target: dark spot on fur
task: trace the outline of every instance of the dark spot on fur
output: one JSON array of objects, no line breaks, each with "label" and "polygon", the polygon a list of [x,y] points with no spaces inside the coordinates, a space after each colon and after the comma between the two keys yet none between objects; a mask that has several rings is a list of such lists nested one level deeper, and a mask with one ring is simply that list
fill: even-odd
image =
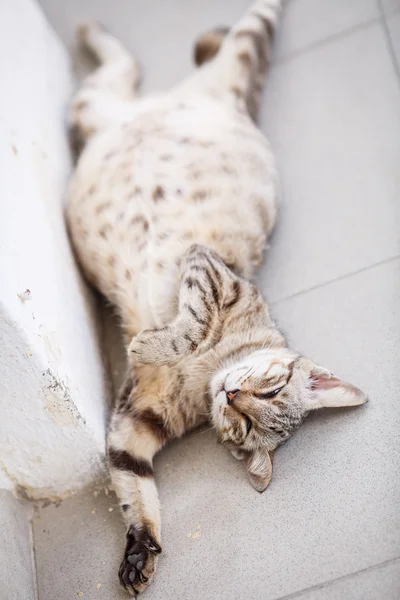
[{"label": "dark spot on fur", "polygon": [[107,232],[110,231],[111,227],[108,223],[107,225],[103,226],[99,231],[99,235],[103,238],[106,239],[107,235]]},{"label": "dark spot on fur", "polygon": [[201,202],[205,200],[207,196],[207,194],[206,190],[197,190],[192,193],[191,198],[193,200],[196,202]]},{"label": "dark spot on fur", "polygon": [[217,287],[212,277],[209,272],[206,269],[204,272],[205,275],[208,280],[211,291],[215,305],[218,306],[219,304],[219,292]]},{"label": "dark spot on fur", "polygon": [[136,378],[132,376],[128,376],[125,380],[117,398],[116,405],[118,411],[122,412],[126,411],[129,406],[130,408],[130,400],[132,392],[134,388],[137,384]]},{"label": "dark spot on fur", "polygon": [[242,63],[244,67],[248,69],[251,65],[252,63],[252,59],[251,54],[246,50],[242,50],[244,51],[239,52],[237,58],[238,56],[238,60]]},{"label": "dark spot on fur", "polygon": [[88,107],[89,103],[87,100],[82,100],[78,102],[77,102],[74,107],[76,111],[81,111],[86,108]]},{"label": "dark spot on fur", "polygon": [[88,192],[87,192],[89,196],[93,195],[97,190],[97,186],[94,184],[93,184],[88,188]]},{"label": "dark spot on fur", "polygon": [[125,279],[129,281],[133,280],[132,279],[132,274],[130,270],[128,269],[126,269],[125,272]]},{"label": "dark spot on fur", "polygon": [[188,311],[199,324],[204,326],[207,325],[207,322],[199,316],[193,308],[193,307],[187,304],[186,303],[186,307]]},{"label": "dark spot on fur", "polygon": [[215,57],[219,50],[224,38],[229,31],[229,27],[218,27],[211,31],[204,34],[199,38],[196,41],[194,49],[194,61],[197,66],[201,66],[202,64],[211,60]]},{"label": "dark spot on fur", "polygon": [[269,38],[274,38],[275,28],[273,24],[270,20],[263,16],[259,14],[256,15],[263,24]]},{"label": "dark spot on fur", "polygon": [[123,512],[126,512],[130,507],[130,505],[128,504],[122,504],[122,506],[121,507]]},{"label": "dark spot on fur", "polygon": [[149,408],[144,410],[133,415],[134,420],[144,425],[147,429],[151,431],[154,436],[163,444],[167,441],[168,437],[168,432],[164,421],[162,417],[153,411],[153,410]]},{"label": "dark spot on fur", "polygon": [[231,88],[232,93],[237,97],[239,98],[243,97],[244,93],[242,89],[238,86],[237,85],[233,85]]},{"label": "dark spot on fur", "polygon": [[130,471],[141,477],[153,477],[153,469],[150,463],[146,460],[137,458],[125,451],[110,448],[108,452],[108,456],[110,463],[113,468],[125,471]]},{"label": "dark spot on fur", "polygon": [[211,140],[201,140],[198,142],[199,146],[206,148],[211,147],[215,145],[215,142]]},{"label": "dark spot on fur", "polygon": [[107,209],[111,206],[111,202],[110,201],[107,201],[103,202],[96,206],[95,213],[98,214],[102,213],[103,211]]},{"label": "dark spot on fur", "polygon": [[136,225],[141,224],[144,220],[144,219],[143,215],[139,214],[134,216],[133,216],[130,221],[130,225]]},{"label": "dark spot on fur", "polygon": [[168,239],[170,237],[171,233],[169,232],[163,232],[157,235],[157,241],[164,241]]},{"label": "dark spot on fur", "polygon": [[197,345],[195,341],[191,338],[189,334],[185,333],[184,336],[184,338],[188,341],[190,345],[190,349],[192,352],[196,350],[197,349]]},{"label": "dark spot on fur", "polygon": [[235,280],[232,285],[232,289],[230,291],[230,296],[228,300],[224,305],[223,307],[224,309],[228,309],[232,307],[233,305],[237,303],[241,295],[241,286],[239,281]]},{"label": "dark spot on fur", "polygon": [[165,199],[165,192],[163,187],[159,185],[158,185],[154,188],[152,196],[154,202],[162,201],[161,200]]},{"label": "dark spot on fur", "polygon": [[68,133],[70,148],[75,160],[79,157],[85,145],[85,138],[80,126],[75,123],[69,127]]},{"label": "dark spot on fur", "polygon": [[190,174],[191,179],[195,180],[199,180],[202,176],[202,172],[199,170],[193,170]]}]

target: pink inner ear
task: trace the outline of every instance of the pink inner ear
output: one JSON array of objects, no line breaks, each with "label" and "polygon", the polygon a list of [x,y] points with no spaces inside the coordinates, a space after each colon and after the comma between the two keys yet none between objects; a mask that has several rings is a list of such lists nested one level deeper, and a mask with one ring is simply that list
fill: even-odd
[{"label": "pink inner ear", "polygon": [[326,389],[324,390],[332,389],[340,385],[344,385],[342,381],[338,378],[333,376],[329,377],[325,375],[320,375],[312,376],[311,374],[311,389],[314,390]]}]

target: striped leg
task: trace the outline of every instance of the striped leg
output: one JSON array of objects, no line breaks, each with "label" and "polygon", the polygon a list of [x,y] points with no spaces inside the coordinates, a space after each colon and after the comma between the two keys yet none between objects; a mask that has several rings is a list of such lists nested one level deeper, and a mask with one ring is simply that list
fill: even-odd
[{"label": "striped leg", "polygon": [[205,350],[213,346],[215,342],[220,336],[220,331],[222,323],[221,314],[236,302],[240,294],[240,281],[226,266],[216,253],[209,249],[198,244],[193,244],[182,258],[178,315],[172,323],[164,328],[144,331],[134,338],[129,347],[128,352],[136,363],[160,365],[176,363],[183,357],[197,350]]},{"label": "striped leg", "polygon": [[246,110],[255,121],[258,115],[259,103],[266,70],[270,60],[272,38],[277,25],[278,19],[282,4],[282,0],[256,0],[240,20],[230,31],[223,41],[220,49],[213,60],[207,63],[197,73],[197,80],[198,84],[212,93],[233,102],[239,109]]},{"label": "striped leg", "polygon": [[158,555],[161,551],[160,540],[161,527],[158,494],[154,479],[152,462],[154,456],[167,441],[167,434],[161,417],[150,409],[135,409],[132,403],[136,382],[128,378],[123,389],[112,417],[108,440],[108,452],[109,468],[113,486],[118,496],[127,530],[125,551],[119,572],[120,584],[133,595],[143,591],[149,584],[155,571]]}]

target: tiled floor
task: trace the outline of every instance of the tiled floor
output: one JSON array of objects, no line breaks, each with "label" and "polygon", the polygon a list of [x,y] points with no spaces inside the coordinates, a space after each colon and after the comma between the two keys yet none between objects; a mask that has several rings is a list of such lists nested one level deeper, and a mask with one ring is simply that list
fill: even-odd
[{"label": "tiled floor", "polygon": [[[259,496],[247,485],[241,466],[216,444],[212,431],[197,433],[169,447],[155,462],[163,510],[164,552],[154,584],[144,597],[156,600],[266,600],[294,598],[301,600],[398,600],[400,596],[400,420],[398,355],[400,350],[400,79],[400,18],[400,0],[290,0],[278,39],[262,112],[262,124],[276,153],[282,177],[283,198],[280,221],[259,280],[275,315],[293,346],[363,388],[372,401],[362,409],[326,411],[312,416],[291,441],[276,453],[273,483],[265,494]],[[191,43],[198,33],[213,25],[232,22],[248,4],[247,0],[113,0],[41,0],[45,12],[70,47],[74,25],[87,17],[101,19],[138,54],[145,69],[145,90],[166,86],[180,79],[190,68]],[[82,591],[84,599],[121,600],[127,596],[118,589],[116,573],[122,547],[123,532],[114,497],[90,493],[64,502],[60,507],[48,506],[34,521],[36,559],[40,600],[72,600]],[[196,531],[202,534],[194,539],[187,535]]]}]

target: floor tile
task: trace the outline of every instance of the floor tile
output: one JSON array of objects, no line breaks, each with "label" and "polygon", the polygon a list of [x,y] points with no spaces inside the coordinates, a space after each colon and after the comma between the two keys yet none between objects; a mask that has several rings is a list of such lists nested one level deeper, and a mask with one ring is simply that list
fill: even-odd
[{"label": "floor tile", "polygon": [[383,600],[398,600],[400,597],[400,559],[388,564],[338,580],[295,596],[292,600]]},{"label": "floor tile", "polygon": [[283,21],[277,35],[275,54],[277,59],[299,51],[315,43],[335,35],[342,33],[379,17],[380,13],[377,0],[290,0],[284,11]]},{"label": "floor tile", "polygon": [[36,577],[34,573],[32,543],[30,531],[29,519],[32,511],[28,503],[18,501],[11,492],[3,489],[0,493],[0,594],[1,600],[36,600],[35,589],[35,581]]},{"label": "floor tile", "polygon": [[399,68],[400,70],[400,11],[399,13],[388,19],[387,22],[391,39]]},{"label": "floor tile", "polygon": [[318,48],[272,68],[266,91],[262,122],[276,154],[282,182],[283,194],[281,215],[260,279],[271,300],[281,298],[399,254],[400,250],[399,230],[400,214],[399,192],[400,178],[400,90],[388,51],[386,38],[380,25],[374,25]]},{"label": "floor tile", "polygon": [[81,592],[84,600],[127,600],[127,595],[119,588],[117,575],[124,534],[124,529],[114,494],[109,494],[88,492],[64,501],[60,506],[50,505],[40,511],[33,519],[33,526],[35,546],[35,557],[38,576],[38,584],[39,600],[50,600],[56,598],[60,600],[76,600]]},{"label": "floor tile", "polygon": [[[262,495],[256,494],[246,481],[242,466],[217,445],[212,431],[199,431],[169,446],[156,460],[156,474],[160,489],[163,519],[163,552],[156,578],[147,596],[153,600],[242,600],[245,589],[246,600],[272,600],[400,556],[400,484],[398,476],[400,465],[399,421],[400,411],[397,395],[400,382],[397,364],[400,345],[400,259],[283,302],[274,308],[274,315],[288,332],[294,345],[341,376],[362,387],[370,395],[370,403],[358,409],[322,411],[309,418],[292,440],[276,452],[274,477],[269,489]],[[52,506],[45,509],[35,523],[40,600],[52,598],[51,591],[59,590],[62,598],[83,590],[85,599],[105,597],[119,600],[116,571],[123,547],[123,533],[120,519],[116,513],[114,496],[71,499],[57,508]],[[392,583],[382,582],[383,592],[392,590]],[[103,585],[98,595],[97,582]],[[192,537],[199,530],[200,536]]]},{"label": "floor tile", "polygon": [[394,13],[395,12],[400,11],[400,0],[381,0],[382,6],[384,11],[386,15],[390,15]]}]

